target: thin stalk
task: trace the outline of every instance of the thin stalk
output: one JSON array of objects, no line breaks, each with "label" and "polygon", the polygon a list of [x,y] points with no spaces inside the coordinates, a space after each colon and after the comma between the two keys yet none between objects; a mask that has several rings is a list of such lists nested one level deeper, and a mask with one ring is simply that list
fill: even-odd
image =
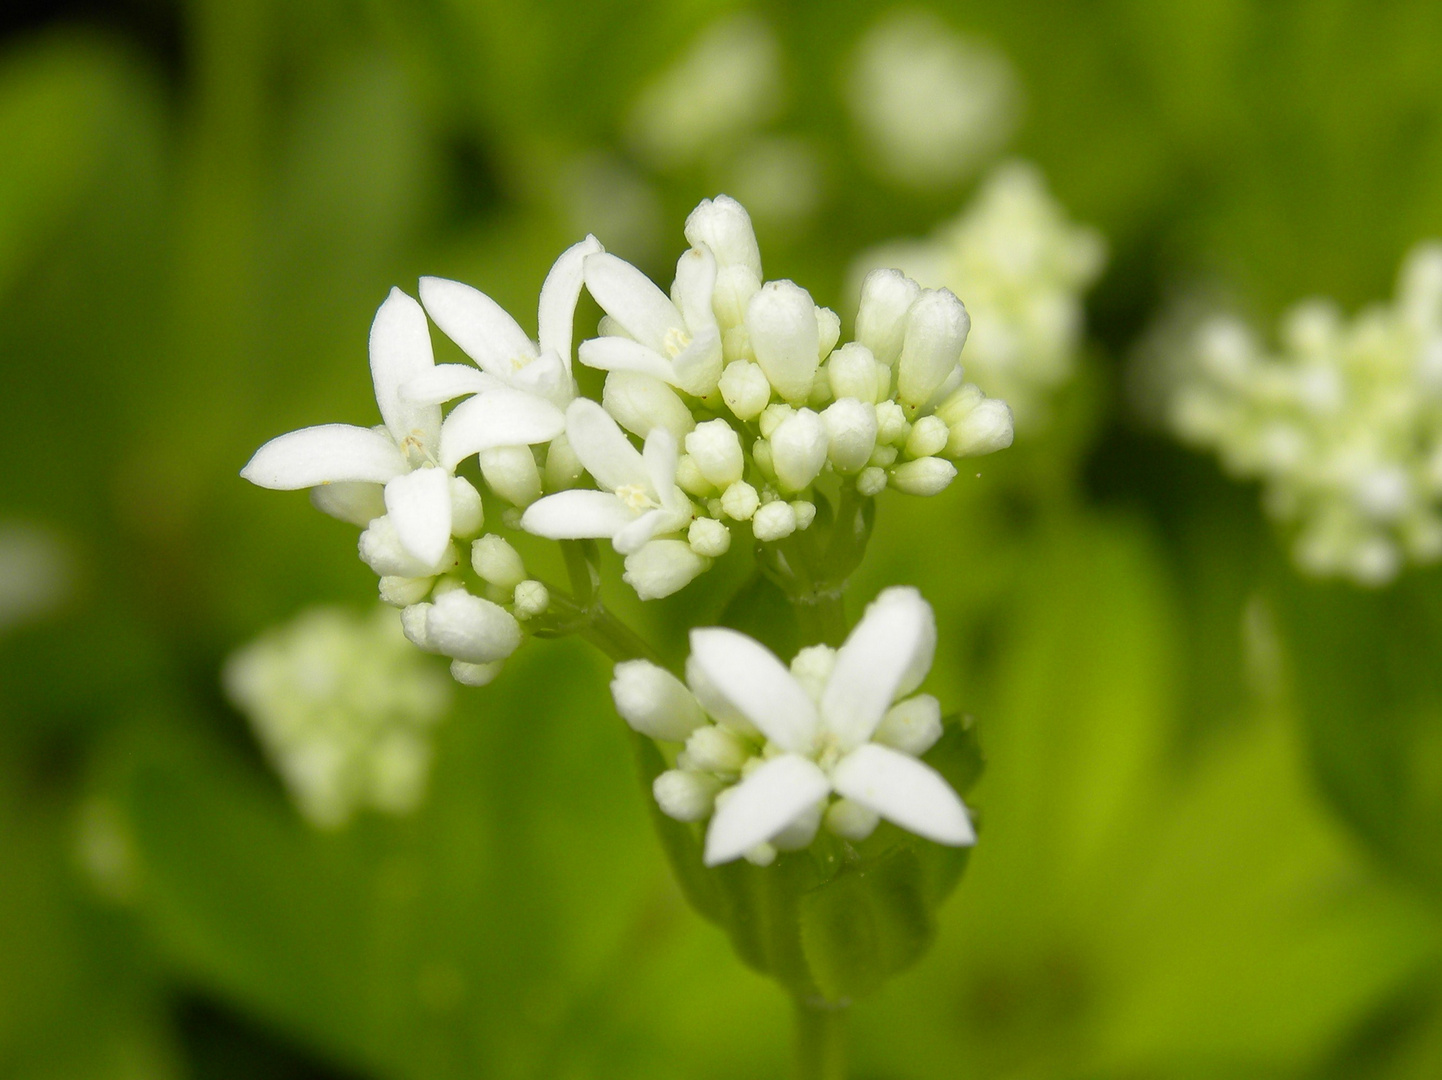
[{"label": "thin stalk", "polygon": [[649,644],[598,602],[590,610],[591,618],[577,630],[579,635],[598,648],[612,660],[616,662],[633,659],[645,659],[660,666],[665,666]]},{"label": "thin stalk", "polygon": [[847,1007],[797,997],[795,1010],[796,1026],[796,1080],[845,1080],[847,1075],[845,1027]]},{"label": "thin stalk", "polygon": [[838,647],[845,639],[848,631],[844,608],[844,600],[841,590],[837,588],[793,594],[788,592],[788,598],[796,615],[802,639],[807,644],[822,643]]}]

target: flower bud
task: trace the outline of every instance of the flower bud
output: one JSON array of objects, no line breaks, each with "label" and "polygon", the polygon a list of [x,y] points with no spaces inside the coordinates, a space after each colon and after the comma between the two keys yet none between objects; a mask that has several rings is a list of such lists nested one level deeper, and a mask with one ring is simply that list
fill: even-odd
[{"label": "flower bud", "polygon": [[771,385],[759,365],[743,360],[735,360],[726,366],[719,383],[720,390],[725,404],[737,418],[743,421],[749,421],[760,415],[767,406],[771,395]]},{"label": "flower bud", "polygon": [[712,724],[705,724],[695,729],[686,740],[685,751],[690,767],[701,771],[728,774],[738,774],[753,754],[753,748],[736,734],[724,727]]},{"label": "flower bud", "polygon": [[389,575],[380,577],[379,586],[379,595],[382,602],[393,607],[403,608],[422,602],[430,592],[434,581],[432,577],[413,578]]},{"label": "flower bud", "polygon": [[602,406],[622,427],[643,439],[657,426],[665,428],[680,442],[695,425],[691,412],[672,388],[655,376],[636,371],[612,371],[606,375],[602,398]]},{"label": "flower bud", "polygon": [[816,507],[814,503],[804,500],[793,500],[789,504],[795,514],[797,531],[804,531],[814,522],[816,515]]},{"label": "flower bud", "polygon": [[812,410],[803,408],[782,422],[770,438],[773,466],[779,481],[785,489],[799,491],[812,484],[826,463],[829,443],[826,427],[819,415]]},{"label": "flower bud", "polygon": [[775,476],[770,443],[764,438],[753,443],[751,456],[757,467],[767,479],[774,480]]},{"label": "flower bud", "polygon": [[475,664],[482,664],[506,658],[519,646],[521,639],[520,628],[515,618],[498,605],[462,590],[455,590],[437,598],[426,613],[425,636],[433,650],[450,657]]},{"label": "flower bud", "polygon": [[683,454],[677,461],[676,483],[687,493],[698,498],[705,498],[711,495],[714,489],[701,470],[695,459],[688,454]]},{"label": "flower bud", "polygon": [[463,477],[453,476],[450,481],[451,515],[452,520],[451,531],[453,536],[464,539],[469,539],[479,533],[484,524],[484,512],[480,494],[472,484]]},{"label": "flower bud", "polygon": [[759,247],[749,215],[741,204],[729,196],[720,195],[713,199],[703,200],[690,214],[685,223],[684,234],[687,241],[694,246],[704,245],[711,250],[719,266],[741,265],[747,268],[760,280],[762,271]]},{"label": "flower bud", "polygon": [[486,582],[508,591],[513,591],[527,576],[522,558],[512,545],[501,536],[494,534],[488,534],[475,541],[471,550],[471,563],[476,574]]},{"label": "flower bud", "polygon": [[926,416],[917,420],[905,444],[905,452],[909,457],[916,458],[928,457],[938,454],[947,446],[950,436],[949,428],[944,421],[935,416]]},{"label": "flower bud", "polygon": [[374,519],[386,514],[382,485],[365,482],[343,482],[318,485],[310,489],[310,500],[315,507],[330,516],[364,528]]},{"label": "flower bud", "polygon": [[842,474],[853,474],[865,467],[876,445],[877,423],[875,406],[849,396],[836,401],[821,414],[828,438],[828,455],[835,469]]},{"label": "flower bud", "polygon": [[876,466],[870,466],[858,474],[856,484],[858,493],[865,497],[873,497],[885,490],[888,482],[887,475],[884,469]]},{"label": "flower bud", "polygon": [[858,843],[868,838],[879,824],[879,816],[873,811],[845,798],[841,798],[834,801],[827,810],[824,817],[825,827],[834,834],[853,842]]},{"label": "flower bud", "polygon": [[949,290],[924,290],[908,313],[905,337],[898,364],[898,395],[903,404],[916,409],[927,403],[957,368],[970,326],[970,319],[963,305]]},{"label": "flower bud", "polygon": [[435,652],[428,635],[427,626],[428,614],[433,605],[423,602],[406,607],[401,613],[401,622],[402,630],[406,638],[419,648],[428,652]]},{"label": "flower bud", "polygon": [[823,689],[835,666],[836,658],[836,649],[825,645],[815,645],[803,648],[798,652],[789,665],[791,673],[813,699],[819,700]]},{"label": "flower bud", "polygon": [[770,439],[781,422],[794,414],[795,410],[791,405],[778,403],[769,406],[762,412],[758,425],[763,439]]},{"label": "flower bud", "polygon": [[922,694],[897,703],[887,713],[873,735],[872,740],[916,757],[925,753],[940,739],[943,730],[940,704],[933,695]]},{"label": "flower bud", "polygon": [[522,620],[534,618],[546,612],[550,602],[549,591],[543,583],[532,579],[528,579],[519,583],[515,588],[513,598],[515,617]]},{"label": "flower bud", "polygon": [[583,472],[583,466],[565,433],[561,432],[547,447],[545,465],[545,485],[548,490],[557,491],[573,487],[579,480]]},{"label": "flower bud", "polygon": [[889,366],[895,363],[901,351],[906,331],[907,312],[921,293],[920,286],[896,269],[876,269],[869,273],[863,283],[856,323],[855,339],[867,347],[878,361]]},{"label": "flower bud", "polygon": [[956,467],[950,462],[938,457],[926,457],[905,463],[892,469],[889,480],[893,486],[905,493],[918,496],[930,496],[938,493],[950,484],[957,474]]},{"label": "flower bud", "polygon": [[498,660],[486,663],[472,663],[460,660],[453,660],[450,666],[450,672],[455,681],[465,686],[476,687],[486,686],[498,676],[504,665],[504,661]]},{"label": "flower bud", "polygon": [[894,445],[878,445],[873,451],[870,461],[872,465],[887,468],[893,464],[898,456],[898,448]]},{"label": "flower bud", "polygon": [[610,687],[618,713],[637,732],[660,741],[682,742],[694,731],[706,723],[706,717],[697,699],[679,679],[649,661],[637,659],[620,662],[615,666]]},{"label": "flower bud", "polygon": [[818,329],[818,359],[823,360],[827,358],[833,350],[840,338],[841,328],[840,316],[834,311],[826,307],[816,306],[816,314]]},{"label": "flower bud", "polygon": [[[723,346],[723,362],[728,365],[737,361],[754,362],[755,357],[751,347],[749,333],[744,323],[726,328],[722,336]],[[766,385],[766,393],[770,393],[769,381]]]},{"label": "flower bud", "polygon": [[738,481],[727,488],[720,500],[723,513],[735,520],[748,520],[753,516],[760,504],[759,495],[752,485],[744,481]]},{"label": "flower bud", "polygon": [[1006,403],[999,399],[983,398],[965,415],[950,421],[950,435],[945,451],[946,455],[954,458],[980,456],[1011,446],[1014,434],[1012,413]]},{"label": "flower bud", "polygon": [[722,781],[704,773],[675,769],[661,773],[653,783],[653,794],[661,811],[673,819],[684,822],[694,822],[706,819],[713,812],[716,795],[724,785]]},{"label": "flower bud", "polygon": [[831,391],[836,399],[853,398],[866,403],[873,403],[883,396],[882,379],[889,379],[889,373],[877,362],[868,348],[856,342],[850,342],[832,354],[827,362],[826,369]]},{"label": "flower bud", "polygon": [[694,552],[705,557],[714,558],[724,555],[729,548],[731,539],[730,531],[723,523],[713,518],[696,518],[689,527],[687,541]]},{"label": "flower bud", "polygon": [[877,441],[883,444],[893,444],[903,440],[909,432],[910,425],[901,406],[896,401],[882,401],[876,405],[876,412],[878,428]]},{"label": "flower bud", "polygon": [[685,541],[673,539],[661,539],[650,541],[625,558],[623,580],[633,588],[642,600],[661,598],[677,592],[710,566],[710,560],[695,553]]},{"label": "flower bud", "polygon": [[448,545],[441,559],[430,565],[403,548],[389,515],[374,519],[358,539],[359,556],[377,575],[416,578],[433,576],[456,565],[457,558],[454,546]]},{"label": "flower bud", "polygon": [[760,278],[747,266],[735,264],[719,267],[712,300],[714,313],[720,324],[730,329],[741,328],[749,301],[761,287]]},{"label": "flower bud", "polygon": [[756,359],[772,385],[783,398],[795,402],[803,402],[808,398],[819,359],[819,332],[815,305],[807,291],[789,280],[767,282],[751,299],[747,308],[746,322]]},{"label": "flower bud", "polygon": [[740,439],[735,430],[723,419],[715,419],[696,426],[694,430],[685,436],[685,448],[709,483],[719,490],[724,490],[743,476],[744,457]]},{"label": "flower bud", "polygon": [[488,448],[479,452],[479,462],[484,479],[494,492],[518,507],[526,507],[541,495],[542,489],[540,475],[531,449],[526,446]]},{"label": "flower bud", "polygon": [[797,526],[795,511],[787,502],[775,501],[760,507],[753,516],[752,521],[753,532],[757,540],[770,542],[782,539],[794,532]]}]

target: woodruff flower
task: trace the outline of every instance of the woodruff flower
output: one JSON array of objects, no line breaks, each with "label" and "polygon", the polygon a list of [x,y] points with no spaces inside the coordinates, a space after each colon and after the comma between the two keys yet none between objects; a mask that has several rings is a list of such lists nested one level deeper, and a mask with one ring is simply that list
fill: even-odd
[{"label": "woodruff flower", "polygon": [[883,591],[839,649],[817,646],[802,650],[788,668],[763,645],[731,629],[715,628],[692,630],[686,684],[644,660],[617,664],[612,689],[619,713],[640,733],[662,741],[686,743],[673,769],[658,776],[654,792],[663,811],[683,822],[708,818],[704,862],[713,866],[744,856],[764,864],[779,850],[805,848],[821,826],[854,842],[865,838],[882,818],[938,843],[965,847],[976,840],[969,816],[959,797],[936,771],[916,759],[941,737],[940,705],[929,694],[911,697],[931,667],[937,637],[931,609],[915,589],[900,587]]}]

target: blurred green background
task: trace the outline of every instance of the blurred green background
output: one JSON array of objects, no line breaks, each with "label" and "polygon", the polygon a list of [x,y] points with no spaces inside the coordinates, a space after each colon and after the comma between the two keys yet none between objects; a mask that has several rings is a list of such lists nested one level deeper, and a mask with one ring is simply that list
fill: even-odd
[{"label": "blurred green background", "polygon": [[[599,4],[585,0],[123,0],[109,4],[19,4],[0,20],[0,401],[16,419],[0,490],[12,617],[0,621],[0,1075],[22,1077],[782,1077],[788,1068],[789,1004],[682,903],[651,833],[603,664],[575,642],[527,647],[491,688],[456,694],[424,808],[401,820],[368,813],[333,834],[304,825],[218,681],[225,655],[316,602],[372,605],[374,577],[353,555],[354,530],[235,475],[267,437],[314,422],[374,422],[364,351],[371,313],[390,287],[432,273],[472,282],[527,322],[549,261],[586,231],[667,281],[689,207],[746,179],[724,142],[681,164],[647,157],[627,123],[642,90],[731,5],[700,0]],[[942,638],[931,690],[976,718],[990,765],[977,795],[984,835],[929,957],[855,1011],[854,1060],[858,1078],[1432,1078],[1442,1069],[1442,573],[1412,571],[1381,593],[1305,583],[1290,570],[1255,495],[1133,418],[1126,389],[1133,352],[1176,295],[1219,288],[1260,320],[1317,291],[1354,307],[1387,294],[1404,249],[1442,231],[1442,12],[1429,0],[1096,0],[1083,4],[1014,0],[931,5],[937,16],[1009,57],[1026,101],[1008,150],[1038,163],[1067,211],[1107,236],[1111,262],[1089,299],[1084,374],[1061,393],[1058,421],[926,501],[887,496],[853,607],[889,582],[917,583],[936,606]],[[846,262],[866,245],[929,231],[964,205],[971,177],[907,191],[876,175],[846,116],[843,87],[856,42],[880,7],[818,0],[757,9],[779,43],[781,79],[763,128],[810,168],[806,200],[756,219],[769,277],[793,277],[843,313]],[[657,638],[724,607],[727,575],[713,572],[670,602],[615,604]],[[19,581],[55,601],[28,608]]]}]

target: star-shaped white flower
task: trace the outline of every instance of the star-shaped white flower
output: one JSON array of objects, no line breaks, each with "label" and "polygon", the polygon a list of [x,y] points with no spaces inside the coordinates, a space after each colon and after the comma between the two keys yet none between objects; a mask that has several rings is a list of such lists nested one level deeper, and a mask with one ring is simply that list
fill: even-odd
[{"label": "star-shaped white flower", "polygon": [[742,780],[719,798],[707,832],[704,859],[711,866],[731,861],[810,819],[812,833],[825,800],[833,793],[914,833],[945,845],[964,846],[975,842],[975,834],[962,800],[939,773],[908,754],[871,740],[894,701],[916,689],[930,668],[935,648],[935,623],[930,607],[913,588],[891,588],[880,595],[835,655],[835,663],[815,698],[775,655],[751,638],[732,630],[717,627],[692,631],[691,681],[708,713],[743,717],[769,741],[766,759],[744,770]]},{"label": "star-shaped white flower", "polygon": [[636,450],[613,418],[598,404],[583,397],[572,402],[566,413],[566,434],[581,463],[603,490],[567,490],[540,499],[527,508],[521,520],[522,529],[553,539],[609,538],[617,552],[631,555],[656,536],[679,531],[689,526],[693,514],[690,500],[675,481],[679,450],[674,436],[663,427],[655,426],[645,440],[644,451]]},{"label": "star-shaped white flower", "polygon": [[670,298],[634,266],[608,253],[590,254],[583,261],[586,288],[626,336],[606,335],[582,342],[577,355],[583,364],[605,370],[636,371],[651,375],[702,398],[715,391],[722,369],[722,340],[712,303],[717,277],[717,262],[711,251],[703,246],[689,249],[679,260]]}]

